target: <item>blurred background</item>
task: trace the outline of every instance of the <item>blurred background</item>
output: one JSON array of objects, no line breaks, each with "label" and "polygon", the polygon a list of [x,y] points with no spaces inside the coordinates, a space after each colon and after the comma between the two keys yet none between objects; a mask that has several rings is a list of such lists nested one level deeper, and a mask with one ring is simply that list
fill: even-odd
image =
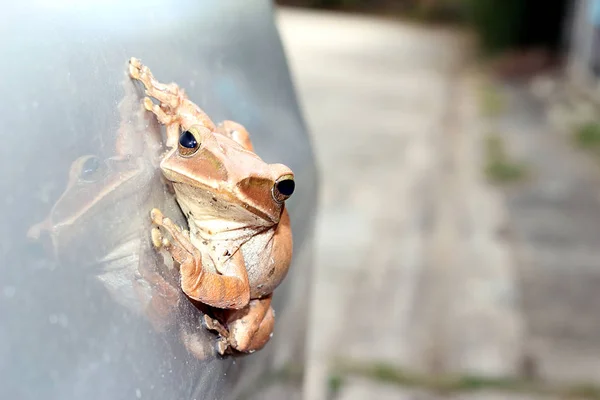
[{"label": "blurred background", "polygon": [[316,285],[310,302],[311,328],[305,399],[529,399],[600,398],[600,124],[598,117],[600,58],[600,1],[438,0],[278,0],[277,20],[322,172],[317,243]]}]

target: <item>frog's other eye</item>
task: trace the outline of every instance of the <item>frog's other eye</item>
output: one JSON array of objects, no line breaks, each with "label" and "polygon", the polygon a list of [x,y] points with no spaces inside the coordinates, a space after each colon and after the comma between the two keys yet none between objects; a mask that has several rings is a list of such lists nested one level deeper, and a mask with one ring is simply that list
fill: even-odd
[{"label": "frog's other eye", "polygon": [[295,189],[295,182],[293,176],[289,175],[284,175],[277,180],[274,185],[272,191],[272,195],[274,200],[278,202],[282,202],[288,199],[293,193]]},{"label": "frog's other eye", "polygon": [[88,156],[83,162],[80,169],[79,176],[80,180],[87,182],[95,182],[104,175],[104,164],[98,157],[94,156]]},{"label": "frog's other eye", "polygon": [[197,138],[197,136],[194,132],[190,130],[186,130],[180,135],[179,142],[179,154],[184,157],[189,157],[196,153],[200,146],[200,142]]}]

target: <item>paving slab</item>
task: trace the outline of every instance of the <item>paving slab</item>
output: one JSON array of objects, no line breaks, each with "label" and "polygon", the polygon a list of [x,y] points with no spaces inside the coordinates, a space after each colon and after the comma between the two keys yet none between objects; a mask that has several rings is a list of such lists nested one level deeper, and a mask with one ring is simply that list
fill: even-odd
[{"label": "paving slab", "polygon": [[507,191],[506,196],[519,268],[519,284],[522,289],[522,306],[527,324],[526,350],[538,376],[546,380],[576,383],[600,381],[600,237],[600,168],[597,161],[575,147],[569,130],[564,130],[565,125],[555,125],[555,110],[548,115],[545,105],[524,87],[512,85],[497,85],[497,91],[505,98],[506,108],[498,118],[496,126],[503,136],[512,157],[526,163],[532,172],[532,179]]},{"label": "paving slab", "polygon": [[463,35],[444,29],[430,29],[376,18],[284,9],[278,13],[279,26],[312,135],[321,171],[321,213],[317,229],[316,287],[312,301],[313,319],[305,398],[313,400],[324,398],[330,361],[340,357],[365,363],[379,362],[432,372],[454,371],[494,376],[514,373],[520,354],[521,328],[509,248],[495,235],[504,215],[498,195],[480,179],[474,131],[469,123],[475,103],[464,77],[470,49]]},{"label": "paving slab", "polygon": [[559,400],[558,398],[538,395],[518,394],[507,392],[484,390],[446,395],[439,394],[421,389],[403,388],[393,384],[373,381],[361,378],[356,378],[346,382],[335,400],[363,400],[367,399],[388,400]]}]

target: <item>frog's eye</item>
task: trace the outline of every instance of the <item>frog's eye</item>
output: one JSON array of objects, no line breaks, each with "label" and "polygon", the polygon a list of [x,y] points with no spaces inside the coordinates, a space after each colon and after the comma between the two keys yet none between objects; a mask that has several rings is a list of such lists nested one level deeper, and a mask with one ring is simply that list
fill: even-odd
[{"label": "frog's eye", "polygon": [[278,202],[282,202],[288,199],[293,193],[295,189],[295,183],[294,179],[292,175],[284,175],[277,180],[273,186],[272,191],[273,199]]},{"label": "frog's eye", "polygon": [[90,156],[82,161],[79,173],[79,179],[86,182],[94,182],[103,176],[104,172],[104,165],[102,161],[98,157],[94,156]]},{"label": "frog's eye", "polygon": [[193,130],[187,130],[182,132],[179,139],[179,154],[184,157],[189,157],[196,153],[200,146],[200,142],[197,137],[197,136]]}]

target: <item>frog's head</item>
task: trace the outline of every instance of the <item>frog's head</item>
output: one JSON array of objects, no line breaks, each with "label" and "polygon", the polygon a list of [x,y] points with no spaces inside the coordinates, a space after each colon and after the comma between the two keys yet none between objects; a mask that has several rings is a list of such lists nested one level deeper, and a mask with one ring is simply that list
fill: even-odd
[{"label": "frog's head", "polygon": [[286,200],[291,196],[295,188],[294,175],[290,168],[282,164],[268,164],[254,153],[246,149],[231,138],[202,126],[195,125],[183,130],[180,136],[178,146],[169,152],[162,162],[161,167],[165,177],[173,183],[179,203],[186,214],[191,214],[200,219],[219,219],[257,226],[270,226],[278,223]]}]

